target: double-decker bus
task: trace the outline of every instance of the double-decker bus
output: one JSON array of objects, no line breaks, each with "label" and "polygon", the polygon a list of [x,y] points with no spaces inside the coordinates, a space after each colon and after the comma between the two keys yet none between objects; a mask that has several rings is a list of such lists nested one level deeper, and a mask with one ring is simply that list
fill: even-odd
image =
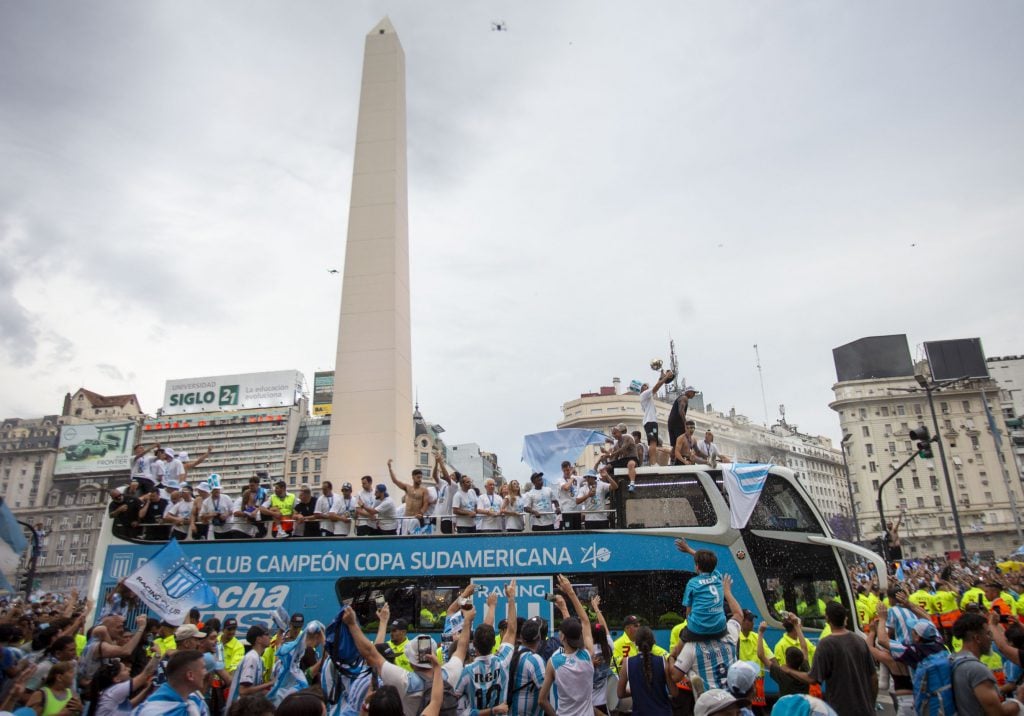
[{"label": "double-decker bus", "polygon": [[[887,569],[879,556],[859,546],[833,538],[823,518],[789,468],[771,467],[748,524],[742,529],[731,528],[729,498],[720,469],[695,466],[638,468],[635,491],[613,493],[611,507],[616,527],[610,529],[545,532],[190,541],[180,543],[186,555],[197,564],[218,596],[217,604],[203,610],[205,615],[238,618],[242,634],[250,623],[268,624],[278,607],[329,623],[343,602],[354,606],[365,628],[374,627],[376,597],[388,599],[392,617],[407,620],[410,633],[441,632],[445,609],[471,580],[492,591],[513,576],[519,587],[519,613],[558,620],[545,596],[552,592],[552,575],[565,574],[583,597],[600,594],[602,611],[614,632],[627,615],[638,615],[654,628],[660,644],[667,647],[669,630],[681,620],[680,603],[687,582],[695,573],[693,559],[675,549],[675,539],[684,536],[694,549],[710,549],[718,556],[718,570],[733,575],[735,596],[741,605],[768,623],[771,644],[780,636],[782,611],[801,615],[807,637],[814,639],[825,625],[823,604],[835,598],[856,615],[846,561],[873,564],[884,590]],[[163,545],[112,535],[109,520],[98,548],[99,573],[94,578],[93,596],[98,601]]]}]

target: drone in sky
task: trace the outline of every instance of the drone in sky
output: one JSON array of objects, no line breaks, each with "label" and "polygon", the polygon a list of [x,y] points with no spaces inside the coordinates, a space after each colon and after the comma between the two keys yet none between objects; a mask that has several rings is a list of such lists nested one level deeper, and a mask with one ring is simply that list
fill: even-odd
[{"label": "drone in sky", "polygon": [[492,31],[503,32],[507,32],[508,30],[507,24],[503,21],[493,21],[491,24]]}]

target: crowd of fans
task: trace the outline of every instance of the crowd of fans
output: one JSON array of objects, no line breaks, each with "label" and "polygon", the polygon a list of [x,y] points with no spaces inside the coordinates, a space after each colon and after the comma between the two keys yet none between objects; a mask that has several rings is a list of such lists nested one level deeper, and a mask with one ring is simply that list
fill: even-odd
[{"label": "crowd of fans", "polygon": [[[797,615],[773,608],[785,631],[775,644],[767,643],[767,627],[735,599],[731,575],[719,573],[714,552],[694,549],[682,538],[675,544],[692,572],[681,597],[685,620],[672,629],[665,649],[642,619],[631,615],[615,626],[605,620],[598,593],[582,599],[565,576],[556,577],[556,623],[517,615],[515,580],[505,586],[506,613],[496,615],[499,593],[488,594],[482,620],[478,624],[472,583],[448,606],[439,643],[430,634],[410,635],[407,620],[393,617],[383,594],[376,605],[376,639],[367,638],[353,608],[345,607],[329,627],[293,613],[287,627],[248,626],[241,641],[237,620],[205,617],[196,609],[177,627],[142,615],[134,595],[121,585],[107,596],[95,624],[86,623],[97,610],[76,594],[4,601],[0,615],[0,709],[26,715],[190,714],[224,716],[332,714],[487,716],[493,714],[583,716],[635,713],[639,716],[769,714],[873,714],[879,701],[891,700],[896,714],[1022,714],[1024,586],[1016,564],[954,563],[938,560],[900,563],[887,594],[881,594],[870,571],[852,570],[857,621],[838,599],[824,605],[826,629],[809,640]],[[298,674],[296,688],[282,689],[281,672]],[[777,684],[778,694],[765,698],[765,677]]]}]

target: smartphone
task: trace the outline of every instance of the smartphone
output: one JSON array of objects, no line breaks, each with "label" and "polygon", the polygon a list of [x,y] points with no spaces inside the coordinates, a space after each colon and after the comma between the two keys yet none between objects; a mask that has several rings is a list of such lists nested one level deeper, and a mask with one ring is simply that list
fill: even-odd
[{"label": "smartphone", "polygon": [[556,601],[556,597],[557,595],[553,593],[545,593],[544,598],[546,601],[550,602],[554,602]]},{"label": "smartphone", "polygon": [[418,657],[421,662],[425,661],[432,651],[431,637],[424,635],[417,636],[416,646]]},{"label": "smartphone", "polygon": [[473,606],[472,599],[468,597],[460,598],[459,602],[461,609],[466,610],[470,610]]},{"label": "smartphone", "polygon": [[386,600],[383,595],[379,595],[375,597],[375,601],[377,609],[383,608],[386,604]]}]

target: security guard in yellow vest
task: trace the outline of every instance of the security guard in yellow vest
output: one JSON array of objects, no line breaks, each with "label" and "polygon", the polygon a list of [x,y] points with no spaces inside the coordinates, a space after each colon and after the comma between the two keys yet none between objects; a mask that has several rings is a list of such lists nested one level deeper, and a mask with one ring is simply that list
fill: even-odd
[{"label": "security guard in yellow vest", "polygon": [[976,581],[972,587],[964,592],[960,602],[960,608],[965,611],[969,603],[976,603],[980,605],[982,610],[986,612],[991,608],[991,604],[985,595],[985,591],[982,587],[980,581]]},{"label": "security guard in yellow vest", "polygon": [[269,517],[274,521],[276,537],[286,537],[290,535],[293,529],[294,523],[293,519],[294,507],[296,499],[294,495],[287,493],[285,480],[278,480],[274,486],[274,491],[259,509],[262,516]]},{"label": "security guard in yellow vest", "polygon": [[390,638],[386,645],[395,653],[395,665],[412,672],[412,667],[405,653],[405,647],[408,642],[407,631],[408,633],[408,621],[399,618],[392,621],[390,625]]}]

